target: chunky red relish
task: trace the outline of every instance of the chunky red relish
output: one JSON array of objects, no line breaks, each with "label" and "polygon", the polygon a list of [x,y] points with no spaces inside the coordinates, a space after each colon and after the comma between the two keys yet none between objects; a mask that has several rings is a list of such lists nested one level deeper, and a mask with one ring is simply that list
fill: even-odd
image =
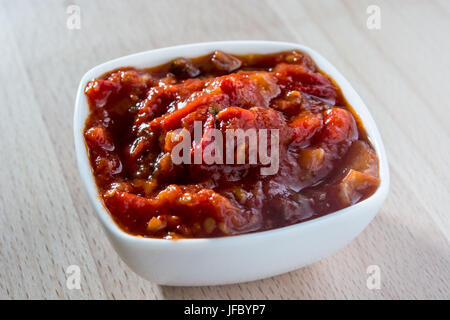
[{"label": "chunky red relish", "polygon": [[[211,54],[193,59],[179,58],[161,66],[145,69],[126,67],[115,70],[89,82],[84,90],[91,109],[85,125],[84,134],[96,183],[105,205],[118,225],[125,231],[135,235],[170,239],[226,236],[273,229],[312,219],[354,204],[372,195],[379,185],[378,158],[368,139],[361,122],[346,101],[336,83],[320,70],[308,55],[297,50],[264,55],[256,54],[237,56],[217,51]],[[274,138],[257,137],[258,142],[269,146],[271,157],[276,153],[277,169],[273,174],[262,174],[261,168],[268,167],[267,163],[258,162],[230,163],[197,163],[193,160],[197,149],[205,150],[209,145],[224,147],[219,159],[240,150],[246,158],[250,157],[250,141],[234,141],[230,144],[209,138],[212,131],[240,130],[274,130],[279,134],[273,149]],[[198,139],[189,143],[184,151],[185,163],[174,162],[173,152],[178,143],[185,142],[182,132],[194,136],[195,124],[200,130]]]}]

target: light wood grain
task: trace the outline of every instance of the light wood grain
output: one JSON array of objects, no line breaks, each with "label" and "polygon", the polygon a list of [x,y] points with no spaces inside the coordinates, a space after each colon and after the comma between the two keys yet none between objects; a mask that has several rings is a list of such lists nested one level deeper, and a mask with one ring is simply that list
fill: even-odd
[{"label": "light wood grain", "polygon": [[[228,1],[5,1],[0,1],[0,112],[0,298],[115,299],[133,298],[140,299],[266,299],[329,299],[450,298],[450,105],[448,97],[450,86],[450,6],[447,0],[431,1],[322,0],[300,1],[289,0],[275,1],[238,0]],[[391,191],[379,214],[364,232],[342,250],[312,265],[287,274],[255,282],[215,287],[161,287],[144,280],[127,268],[109,244],[82,187],[75,162],[72,131],[72,113],[77,85],[84,72],[96,64],[119,56],[160,47],[192,42],[235,39],[262,39],[299,42],[318,50],[342,71],[365,101],[374,116],[386,144],[391,170]],[[74,264],[80,266],[82,274],[81,290],[69,290],[66,286],[66,267]],[[75,3],[81,7],[81,30],[69,30],[66,26],[66,7]],[[377,264],[381,270],[381,290],[369,290],[366,285],[366,267]],[[381,10],[381,30],[369,30],[366,26],[368,4],[377,4]]]}]

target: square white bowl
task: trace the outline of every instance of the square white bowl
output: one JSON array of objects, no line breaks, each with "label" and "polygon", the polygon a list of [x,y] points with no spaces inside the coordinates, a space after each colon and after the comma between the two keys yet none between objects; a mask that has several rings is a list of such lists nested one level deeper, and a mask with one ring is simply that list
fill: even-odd
[{"label": "square white bowl", "polygon": [[[375,216],[387,195],[389,187],[389,171],[384,145],[375,123],[363,101],[342,74],[328,61],[315,51],[305,46],[293,43],[265,41],[223,41],[191,44],[152,50],[123,57],[98,65],[87,72],[81,79],[75,104],[74,123],[74,132],[76,155],[79,169],[83,184],[108,237],[114,248],[126,264],[139,275],[157,284],[187,286],[229,284],[260,279],[291,271],[312,263],[331,254],[346,245],[362,231]],[[83,135],[83,131],[89,108],[84,92],[87,82],[109,71],[120,67],[129,66],[144,68],[160,65],[178,57],[192,58],[208,54],[216,50],[220,50],[233,54],[261,53],[262,54],[282,51],[298,49],[310,55],[318,67],[334,79],[340,87],[346,99],[360,117],[379,158],[381,183],[376,192],[368,198],[354,205],[327,215],[305,222],[277,229],[249,234],[217,238],[170,240],[137,237],[124,232],[115,223],[102,201],[94,180]]]}]

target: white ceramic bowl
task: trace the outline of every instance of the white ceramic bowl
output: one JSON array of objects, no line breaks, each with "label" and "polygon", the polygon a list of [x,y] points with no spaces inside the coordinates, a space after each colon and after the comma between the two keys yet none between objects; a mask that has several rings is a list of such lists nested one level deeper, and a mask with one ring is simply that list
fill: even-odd
[{"label": "white ceramic bowl", "polygon": [[[375,216],[387,195],[389,186],[389,169],[384,147],[379,132],[373,119],[363,101],[344,77],[330,62],[313,50],[302,45],[292,43],[261,41],[228,41],[191,44],[152,50],[119,58],[102,64],[93,68],[82,77],[78,90],[75,107],[74,122],[74,133],[77,161],[82,180],[97,214],[111,243],[119,255],[130,268],[143,277],[157,284],[188,286],[229,284],[260,279],[291,271],[312,263],[331,254],[346,245],[362,231]],[[309,54],[319,67],[337,82],[349,103],[359,115],[379,157],[381,184],[375,193],[367,199],[355,205],[313,220],[273,230],[235,236],[209,239],[198,239],[168,240],[136,237],[125,233],[118,228],[100,199],[93,177],[82,132],[88,113],[88,104],[84,93],[84,89],[88,81],[118,67],[131,66],[141,68],[159,65],[178,57],[195,57],[207,54],[218,49],[234,54],[259,53],[268,53],[294,49],[299,49]]]}]

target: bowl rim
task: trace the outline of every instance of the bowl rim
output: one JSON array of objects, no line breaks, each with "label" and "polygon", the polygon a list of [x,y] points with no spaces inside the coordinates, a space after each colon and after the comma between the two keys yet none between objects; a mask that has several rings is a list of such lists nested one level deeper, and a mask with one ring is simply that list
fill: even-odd
[{"label": "bowl rim", "polygon": [[[291,232],[299,232],[313,224],[326,223],[350,212],[382,203],[386,198],[389,188],[390,180],[388,162],[383,142],[377,126],[364,102],[350,83],[327,59],[313,49],[301,44],[286,42],[258,40],[239,40],[235,41],[220,41],[192,43],[149,50],[120,57],[95,66],[85,73],[81,79],[77,91],[73,122],[75,149],[78,168],[85,190],[104,228],[117,238],[123,241],[131,242],[136,245],[155,245],[167,248],[175,246],[196,245],[202,246],[209,243],[226,243],[232,245],[237,245],[243,241],[256,240]],[[160,58],[161,62],[138,67],[152,67],[169,61],[177,56],[194,57],[206,54],[215,50],[222,50],[233,53],[228,47],[237,47],[239,52],[256,53],[265,53],[296,49],[301,50],[309,54],[318,67],[332,78],[339,86],[354,111],[358,114],[370,140],[379,158],[379,166],[380,184],[375,193],[368,198],[353,205],[317,218],[287,226],[268,230],[236,235],[211,238],[166,239],[141,237],[127,233],[116,224],[108,210],[104,205],[95,183],[83,135],[84,125],[87,118],[82,116],[83,111],[87,114],[88,106],[84,92],[87,82],[109,71],[120,67],[133,66],[133,63],[122,63],[126,61],[144,59],[156,55],[172,54],[168,58]],[[198,55],[173,54],[175,52],[196,49],[200,51]],[[351,100],[347,97],[351,95]]]}]

